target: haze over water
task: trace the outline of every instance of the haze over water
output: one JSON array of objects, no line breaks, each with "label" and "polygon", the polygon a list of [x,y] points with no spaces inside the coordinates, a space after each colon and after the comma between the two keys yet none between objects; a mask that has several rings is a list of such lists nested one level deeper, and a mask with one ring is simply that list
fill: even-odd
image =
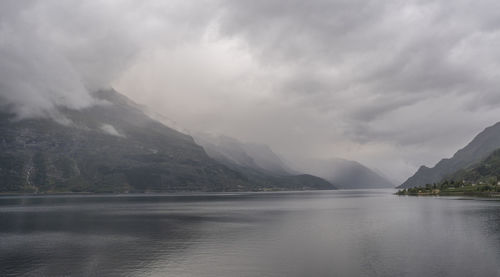
[{"label": "haze over water", "polygon": [[393,195],[393,190],[334,191],[269,193],[194,194],[95,196],[0,197],[0,276],[6,276],[235,276],[500,276],[500,200],[417,197],[401,197]]}]

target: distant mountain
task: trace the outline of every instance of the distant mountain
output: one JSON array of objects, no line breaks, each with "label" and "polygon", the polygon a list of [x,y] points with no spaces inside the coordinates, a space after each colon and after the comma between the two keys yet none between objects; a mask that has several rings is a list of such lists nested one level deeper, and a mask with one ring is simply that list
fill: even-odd
[{"label": "distant mountain", "polygon": [[58,123],[51,119],[43,118],[18,120],[9,110],[0,111],[0,192],[110,192],[185,191],[235,191],[277,189],[281,190],[309,188],[314,189],[330,188],[331,185],[315,178],[299,177],[286,182],[261,174],[258,182],[250,179],[247,174],[231,168],[209,157],[204,150],[189,136],[172,129],[146,115],[140,107],[124,96],[112,90],[98,92],[94,95],[102,103],[83,110],[70,110],[61,108],[58,112],[63,120]]},{"label": "distant mountain", "polygon": [[398,188],[406,188],[425,185],[439,182],[450,175],[462,169],[465,169],[479,162],[489,156],[494,151],[500,148],[500,122],[487,128],[479,134],[466,146],[454,154],[452,158],[448,159],[444,159],[437,163],[432,169],[422,165],[415,174],[402,184]]},{"label": "distant mountain", "polygon": [[318,176],[339,188],[379,188],[394,187],[393,183],[370,169],[357,162],[341,159],[334,159],[326,161],[318,160],[309,160],[304,163],[306,165],[297,165],[298,169],[292,169],[266,145],[262,145],[251,143],[245,143],[230,137],[224,136],[217,136],[199,133],[193,135],[197,143],[204,147],[209,156],[240,172],[246,172],[247,176],[256,176],[263,173],[267,175],[282,176],[296,175],[300,172],[310,174],[309,176]]},{"label": "distant mountain", "polygon": [[308,160],[302,171],[324,178],[340,188],[347,189],[374,188],[389,188],[394,187],[393,183],[362,164],[358,162],[338,158],[327,160]]},{"label": "distant mountain", "polygon": [[307,174],[299,174],[291,169],[266,145],[251,143],[245,143],[233,138],[226,136],[219,136],[201,133],[198,133],[193,135],[196,142],[202,146],[210,157],[222,163],[232,169],[243,174],[250,182],[264,186],[268,186],[270,182],[283,186],[288,185],[300,189],[336,189],[336,186],[321,178]]},{"label": "distant mountain", "polygon": [[245,143],[233,138],[226,136],[220,136],[198,133],[193,135],[195,141],[203,147],[209,156],[227,165],[231,166],[236,165],[242,167],[247,167],[259,171],[274,175],[290,175],[296,173],[291,169],[266,145],[251,143]]}]

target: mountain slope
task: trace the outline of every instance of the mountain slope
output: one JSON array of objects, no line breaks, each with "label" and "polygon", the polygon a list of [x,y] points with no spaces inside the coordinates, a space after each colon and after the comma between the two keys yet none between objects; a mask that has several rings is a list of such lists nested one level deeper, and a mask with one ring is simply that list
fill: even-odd
[{"label": "mountain slope", "polygon": [[500,149],[497,149],[492,153],[484,160],[465,169],[462,169],[447,177],[447,179],[461,182],[463,181],[471,183],[478,183],[480,182],[497,184],[499,180],[500,174]]},{"label": "mountain slope", "polygon": [[335,184],[340,188],[347,189],[374,188],[391,188],[395,186],[390,181],[358,162],[336,158],[337,159],[325,160],[311,160],[307,162],[307,166],[303,170],[308,173],[321,177]]},{"label": "mountain slope", "polygon": [[256,144],[252,143],[245,143],[233,138],[225,136],[217,136],[206,134],[201,134],[199,133],[194,135],[194,138],[197,143],[203,147],[209,156],[227,165],[237,165],[241,167],[247,167],[259,171],[274,175],[290,175],[294,173],[267,145]]},{"label": "mountain slope", "polygon": [[72,122],[66,126],[49,119],[37,119],[15,120],[10,113],[2,113],[0,119],[1,165],[0,182],[0,191],[25,191],[46,192],[69,191],[114,192],[130,191],[231,190],[243,186],[250,186],[242,175],[210,159],[201,147],[195,144],[192,138],[167,127],[147,117],[125,97],[113,91],[102,91],[94,95],[105,103],[82,110],[60,110],[61,114]]},{"label": "mountain slope", "polygon": [[297,174],[296,172],[303,172],[310,176],[318,176],[324,179],[338,188],[350,189],[367,188],[393,188],[394,184],[374,171],[357,162],[341,159],[332,159],[327,161],[321,160],[307,160],[301,165],[297,165],[297,170],[293,170],[288,167],[268,146],[248,143],[243,143],[233,138],[222,136],[213,136],[205,134],[196,134],[194,137],[197,143],[203,146],[209,156],[223,163],[229,167],[245,174],[251,178],[256,176],[256,174],[270,174],[276,176],[285,176]]},{"label": "mountain slope", "polygon": [[466,168],[484,159],[494,151],[500,147],[500,122],[487,128],[479,134],[466,146],[455,153],[451,159],[444,159],[437,163],[432,169],[425,166],[421,166],[416,173],[401,185],[400,188],[406,188],[425,185],[439,182],[443,179],[459,170]]},{"label": "mountain slope", "polygon": [[209,156],[234,170],[243,174],[251,182],[255,184],[260,184],[260,186],[282,186],[287,185],[293,187],[293,189],[336,189],[336,186],[325,180],[319,177],[307,174],[297,174],[287,167],[284,163],[267,145],[263,145],[251,143],[244,143],[230,137],[224,136],[216,136],[198,133],[194,135],[195,141],[201,145],[206,151]]},{"label": "mountain slope", "polygon": [[[114,91],[100,91],[94,95],[102,103],[83,110],[70,110],[61,108],[58,112],[61,124],[47,118],[28,119],[20,120],[7,111],[0,112],[0,192],[114,192],[181,191],[236,191],[274,189],[300,189],[308,186],[308,182],[285,182],[261,175],[262,182],[255,182],[242,173],[228,167],[210,158],[201,146],[197,145],[191,137],[170,128],[150,118],[139,107],[124,96]],[[316,184],[318,180],[311,180],[310,184]]]}]

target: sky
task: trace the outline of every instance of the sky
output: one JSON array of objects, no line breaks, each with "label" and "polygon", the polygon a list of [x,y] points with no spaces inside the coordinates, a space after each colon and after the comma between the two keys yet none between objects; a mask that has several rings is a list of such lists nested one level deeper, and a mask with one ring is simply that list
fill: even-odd
[{"label": "sky", "polygon": [[151,110],[166,116],[174,127],[187,132],[202,132],[227,135],[243,141],[267,144],[285,159],[295,161],[307,158],[327,159],[337,157],[355,160],[380,171],[401,183],[421,165],[432,166],[442,158],[449,157],[486,127],[500,120],[500,2],[495,0],[415,1],[321,0],[299,1],[256,0],[250,1],[158,0],[140,1],[128,0],[114,1],[2,0],[0,6],[0,104],[13,110],[22,118],[45,116],[59,119],[58,107],[80,109],[96,104],[90,92],[112,87]]}]

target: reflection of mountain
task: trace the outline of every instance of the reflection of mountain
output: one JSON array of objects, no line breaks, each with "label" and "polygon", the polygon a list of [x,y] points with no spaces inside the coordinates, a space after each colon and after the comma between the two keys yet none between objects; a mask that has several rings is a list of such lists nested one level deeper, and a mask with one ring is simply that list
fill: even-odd
[{"label": "reflection of mountain", "polygon": [[[154,261],[170,255],[181,255],[192,247],[192,242],[207,234],[204,233],[206,224],[219,224],[219,220],[229,216],[223,214],[222,208],[208,212],[201,207],[199,213],[194,216],[192,210],[187,207],[194,201],[218,200],[217,196],[200,196],[172,194],[173,195],[141,195],[117,197],[113,195],[94,197],[69,196],[59,197],[14,198],[9,200],[9,205],[23,207],[22,212],[2,210],[0,230],[3,241],[13,237],[19,238],[3,244],[0,250],[0,276],[112,276],[132,274],[133,271],[117,273],[117,269],[144,269],[144,260]],[[233,215],[232,220],[243,220]],[[104,262],[95,263],[96,259]],[[169,211],[159,213],[158,210]],[[173,204],[177,209],[171,209]]]},{"label": "reflection of mountain", "polygon": [[49,119],[37,119],[15,120],[12,114],[4,111],[0,115],[0,191],[17,192],[37,192],[79,191],[98,192],[152,191],[220,191],[278,189],[331,188],[327,182],[318,178],[307,180],[299,178],[293,181],[284,182],[266,175],[260,175],[260,183],[250,179],[246,173],[240,172],[210,158],[200,146],[189,136],[169,128],[146,115],[139,107],[124,96],[114,91],[101,91],[94,95],[104,103],[80,111],[70,110],[61,110],[61,118],[65,118],[66,124],[61,124]]},{"label": "reflection of mountain", "polygon": [[389,188],[394,186],[390,181],[358,162],[336,158],[337,159],[323,160],[309,160],[304,167],[304,171],[321,177],[333,183],[337,184],[338,187],[346,189],[373,188]]},{"label": "reflection of mountain", "polygon": [[400,186],[402,188],[407,188],[417,186],[423,186],[426,184],[430,184],[439,182],[443,179],[459,170],[464,169],[473,165],[484,159],[494,151],[500,148],[500,123],[496,123],[495,125],[487,128],[479,134],[466,146],[454,154],[452,158],[448,159],[444,159],[437,163],[432,169],[425,166],[421,166],[416,173]]}]

